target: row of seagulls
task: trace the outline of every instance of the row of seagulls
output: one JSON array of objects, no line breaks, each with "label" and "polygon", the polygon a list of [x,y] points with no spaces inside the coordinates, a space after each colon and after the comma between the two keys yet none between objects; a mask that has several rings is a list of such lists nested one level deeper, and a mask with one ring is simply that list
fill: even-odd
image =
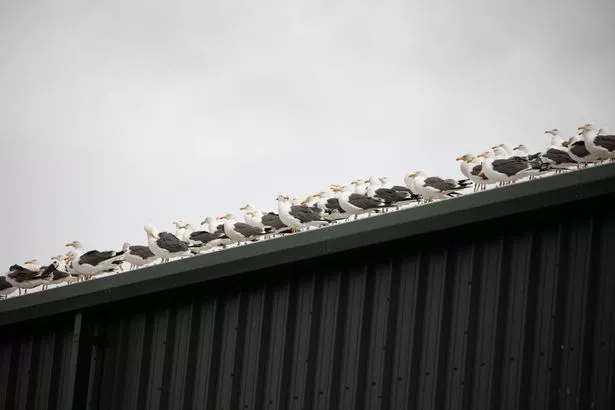
[{"label": "row of seagulls", "polygon": [[174,219],[175,233],[159,231],[151,224],[144,225],[147,245],[123,244],[121,251],[86,250],[79,240],[65,244],[71,249],[65,254],[54,256],[46,266],[37,257],[18,265],[11,265],[8,272],[0,277],[0,298],[30,289],[77,282],[107,273],[121,271],[125,262],[131,271],[155,263],[165,263],[176,258],[185,258],[230,247],[312,229],[318,229],[331,225],[403,208],[459,196],[461,192],[473,186],[475,192],[484,190],[490,185],[504,186],[525,179],[544,176],[551,172],[560,173],[615,159],[615,137],[605,128],[598,128],[589,122],[578,127],[576,135],[566,141],[556,127],[544,132],[550,139],[545,150],[532,154],[523,143],[512,148],[506,144],[499,144],[475,155],[468,153],[457,157],[464,179],[441,178],[418,170],[404,175],[403,185],[395,185],[386,177],[357,178],[346,185],[332,184],[328,189],[309,195],[304,199],[285,194],[277,196],[277,209],[259,209],[249,203],[239,208],[243,213],[243,222],[230,212],[217,218],[209,216],[202,220],[199,229],[181,219]]}]

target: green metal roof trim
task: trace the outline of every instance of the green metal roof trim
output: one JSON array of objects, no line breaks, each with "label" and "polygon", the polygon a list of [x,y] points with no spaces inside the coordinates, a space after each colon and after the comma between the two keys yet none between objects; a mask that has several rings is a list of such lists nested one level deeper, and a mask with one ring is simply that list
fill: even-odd
[{"label": "green metal roof trim", "polygon": [[0,301],[0,325],[19,322],[179,287],[223,277],[371,245],[477,222],[608,194],[615,192],[615,163],[513,185],[412,208],[293,235],[260,242],[141,269],[112,276]]}]

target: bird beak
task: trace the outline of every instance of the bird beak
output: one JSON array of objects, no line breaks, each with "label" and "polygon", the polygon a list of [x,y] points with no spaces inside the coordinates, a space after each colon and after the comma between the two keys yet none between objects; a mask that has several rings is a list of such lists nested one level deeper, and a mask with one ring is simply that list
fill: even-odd
[{"label": "bird beak", "polygon": [[201,225],[207,224],[206,223],[206,219],[205,219],[201,221],[200,224]]},{"label": "bird beak", "polygon": [[484,177],[484,172],[482,171],[479,172],[479,177]]},{"label": "bird beak", "polygon": [[242,207],[238,208],[242,211],[246,210],[246,207],[244,206]]},{"label": "bird beak", "polygon": [[68,247],[72,246],[72,243],[69,243],[65,244],[66,247]]},{"label": "bird beak", "polygon": [[499,147],[500,146],[492,146],[491,149],[495,149]]},{"label": "bird beak", "polygon": [[308,201],[306,200],[304,200],[300,202],[301,205],[305,205]]},{"label": "bird beak", "polygon": [[463,160],[463,158],[464,157],[460,156],[456,158],[456,162],[457,161]]}]

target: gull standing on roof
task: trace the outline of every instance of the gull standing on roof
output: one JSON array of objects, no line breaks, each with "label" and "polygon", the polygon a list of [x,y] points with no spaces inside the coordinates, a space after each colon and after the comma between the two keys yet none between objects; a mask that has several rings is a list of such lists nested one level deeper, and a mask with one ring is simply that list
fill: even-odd
[{"label": "gull standing on roof", "polygon": [[499,146],[494,147],[494,156],[490,155],[482,161],[482,170],[479,176],[485,175],[491,180],[506,183],[513,183],[520,179],[546,171],[550,169],[548,165],[543,163],[539,159],[531,160],[531,161],[517,156],[509,157],[504,150]]},{"label": "gull standing on roof", "polygon": [[486,188],[488,178],[486,176],[480,177],[479,174],[482,169],[481,160],[488,153],[486,152],[479,156],[475,156],[471,154],[465,154],[456,158],[456,161],[460,161],[460,170],[463,175],[468,179],[474,183],[474,192],[480,191]]},{"label": "gull standing on roof", "polygon": [[542,153],[540,158],[544,163],[548,163],[555,171],[556,173],[565,172],[572,166],[578,165],[578,162],[571,157],[567,148],[563,146],[563,139],[560,134],[558,129],[554,128],[543,133],[550,135],[551,139],[549,147]]},{"label": "gull standing on roof", "polygon": [[314,226],[319,227],[327,225],[329,223],[322,219],[321,213],[311,208],[304,205],[293,205],[289,195],[278,195],[277,199],[278,203],[278,211],[281,221],[287,226],[291,228],[292,232],[299,232],[304,227]]},{"label": "gull standing on roof", "polygon": [[594,156],[602,160],[611,159],[611,160],[615,158],[615,135],[609,135],[605,128],[597,129],[592,123],[588,123],[578,127],[585,142],[585,145],[588,151]]},{"label": "gull standing on roof", "polygon": [[404,179],[405,183],[411,190],[424,198],[427,202],[431,202],[435,199],[442,199],[448,197],[461,195],[457,190],[465,189],[471,186],[472,182],[468,179],[461,180],[447,179],[443,179],[439,177],[428,177],[423,171],[419,170],[412,173],[407,174]]},{"label": "gull standing on roof", "polygon": [[263,230],[242,222],[238,222],[233,214],[229,213],[217,218],[219,220],[224,221],[224,232],[232,241],[238,244],[244,243],[248,241],[254,241],[259,236],[264,234]]},{"label": "gull standing on roof", "polygon": [[368,184],[366,193],[369,197],[384,201],[385,205],[399,207],[416,201],[419,197],[412,194],[408,188],[404,190],[396,190],[392,188],[384,188],[380,178],[373,176],[364,182]]},{"label": "gull standing on roof", "polygon": [[68,272],[66,265],[66,255],[57,255],[51,258],[54,267],[52,270],[52,278],[48,285],[44,285],[43,288],[50,285],[70,284],[79,281],[79,276],[76,274],[72,274]]},{"label": "gull standing on roof", "polygon": [[192,256],[188,244],[184,242],[169,232],[159,232],[154,228],[152,224],[146,224],[144,228],[147,235],[148,245],[153,254],[161,258],[162,262],[169,262],[171,258]]},{"label": "gull standing on roof", "polygon": [[369,215],[373,212],[382,208],[386,207],[386,206],[383,200],[375,198],[370,198],[369,196],[355,193],[352,185],[344,186],[335,185],[331,187],[334,191],[339,193],[339,205],[346,214],[353,215],[355,220],[358,218],[358,215],[366,213]]},{"label": "gull standing on roof", "polygon": [[208,216],[200,222],[200,225],[204,225],[205,230],[213,234],[218,236],[218,239],[212,241],[208,243],[207,249],[212,249],[218,246],[224,248],[228,245],[232,244],[233,242],[225,233],[224,228],[224,224],[219,222],[216,217]]},{"label": "gull standing on roof", "polygon": [[145,266],[150,264],[157,260],[159,257],[154,254],[148,246],[140,245],[131,245],[127,241],[123,245],[124,257],[124,261],[129,264],[129,270],[133,270],[139,267]]},{"label": "gull standing on roof", "polygon": [[85,252],[82,244],[78,241],[74,241],[65,245],[65,246],[73,248],[72,253],[73,257],[72,266],[76,273],[84,276],[85,279],[90,279],[91,277],[102,273],[122,262],[123,255],[123,251],[118,252],[114,251],[106,251],[100,252],[96,250],[92,250]]}]

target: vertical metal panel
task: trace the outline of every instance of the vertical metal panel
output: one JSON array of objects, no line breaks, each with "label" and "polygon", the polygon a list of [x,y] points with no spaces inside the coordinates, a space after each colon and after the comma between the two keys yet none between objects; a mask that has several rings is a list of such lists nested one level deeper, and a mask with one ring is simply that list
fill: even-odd
[{"label": "vertical metal panel", "polygon": [[94,410],[141,408],[154,409],[390,409],[413,408],[427,409],[611,409],[615,404],[615,273],[615,216],[605,205],[552,216],[542,212],[519,224],[512,220],[438,233],[253,273],[250,277],[226,278],[163,295],[156,295],[83,312],[84,329],[91,329],[91,336],[74,336],[72,323],[18,327],[20,338],[0,336],[0,407],[8,409],[71,408],[71,375],[87,387],[87,408]]},{"label": "vertical metal panel", "polygon": [[73,384],[70,375],[75,370],[71,368],[72,342],[72,315],[55,320],[14,326],[3,329],[0,335],[0,408],[9,410],[14,409],[70,409],[73,395]]}]

